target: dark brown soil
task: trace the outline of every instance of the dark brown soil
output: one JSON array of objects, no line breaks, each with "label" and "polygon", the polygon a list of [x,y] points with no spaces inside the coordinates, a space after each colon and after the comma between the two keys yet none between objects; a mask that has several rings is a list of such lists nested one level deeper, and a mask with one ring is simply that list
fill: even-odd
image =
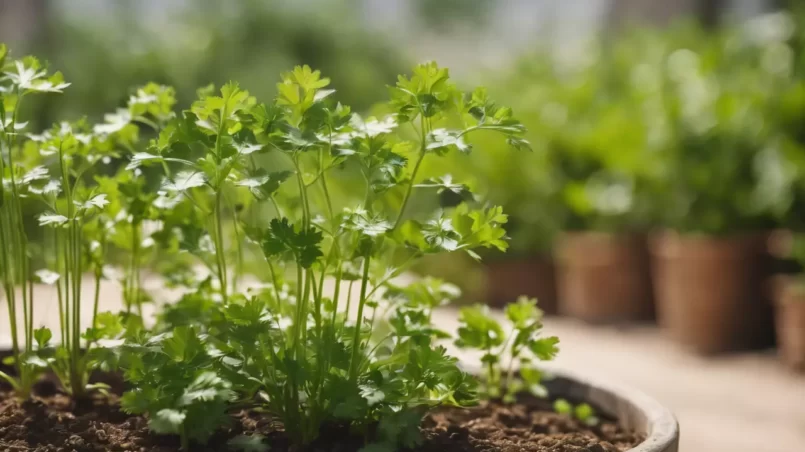
[{"label": "dark brown soil", "polygon": [[[641,435],[626,432],[611,421],[604,421],[592,429],[572,419],[546,410],[548,403],[535,400],[525,400],[521,403],[506,406],[493,403],[470,409],[446,409],[426,415],[422,425],[424,443],[416,452],[615,452],[629,450],[644,439]],[[35,400],[21,404],[10,397],[8,393],[0,391],[0,452],[96,452],[105,451],[172,452],[179,451],[178,438],[148,434],[147,421],[143,417],[126,415],[117,409],[115,399],[98,399],[88,406],[75,408],[69,398],[44,384]],[[262,414],[245,411],[233,414],[233,422],[229,430],[217,433],[206,447],[194,446],[193,451],[228,451],[227,440],[242,434],[261,434],[272,452],[288,452],[288,443],[281,426]],[[342,429],[322,433],[322,438],[308,450],[317,452],[356,452],[362,443]]]},{"label": "dark brown soil", "polygon": [[577,420],[549,411],[548,403],[537,400],[525,400],[513,405],[492,403],[469,409],[449,409],[429,414],[423,421],[423,433],[425,441],[421,452],[598,452],[616,452],[629,450],[645,440],[644,435],[626,431],[614,422],[605,419],[592,428]]}]

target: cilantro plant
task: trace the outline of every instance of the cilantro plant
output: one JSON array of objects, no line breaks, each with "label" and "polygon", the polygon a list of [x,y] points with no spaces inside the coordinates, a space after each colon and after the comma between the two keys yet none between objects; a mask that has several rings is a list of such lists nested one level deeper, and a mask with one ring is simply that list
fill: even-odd
[{"label": "cilantro plant", "polygon": [[[558,337],[540,337],[542,326],[542,311],[537,308],[536,300],[523,297],[506,307],[506,316],[511,325],[511,329],[505,328],[490,315],[488,307],[481,305],[461,308],[459,320],[461,325],[458,331],[458,338],[455,343],[459,348],[477,350],[483,353],[481,361],[484,365],[481,392],[490,398],[502,398],[506,401],[513,401],[516,394],[523,391],[529,391],[538,396],[546,396],[546,390],[541,384],[542,374],[535,366],[536,362],[553,359],[558,352]],[[508,358],[508,363],[503,362]]]},{"label": "cilantro plant", "polygon": [[[17,60],[9,60],[6,46],[0,43],[0,276],[2,280],[4,297],[8,307],[9,325],[16,378],[0,372],[0,376],[11,384],[20,398],[27,398],[37,377],[44,369],[39,360],[33,356],[37,339],[33,321],[35,310],[33,283],[35,279],[29,248],[28,232],[26,231],[23,204],[33,195],[54,189],[53,185],[42,181],[47,179],[47,172],[42,166],[34,166],[37,157],[30,152],[32,141],[25,134],[26,123],[19,116],[25,97],[42,93],[59,93],[69,85],[58,72],[50,76],[35,57],[27,57]],[[22,331],[20,331],[20,309],[22,313]],[[49,279],[50,275],[43,275],[43,279]]]},{"label": "cilantro plant", "polygon": [[[449,79],[448,71],[431,62],[416,67],[410,77],[400,76],[382,117],[362,117],[336,101],[328,79],[304,65],[282,76],[274,101],[263,105],[236,84],[203,88],[190,108],[175,115],[173,89],[152,83],[138,89],[125,107],[92,126],[87,120],[57,124],[43,133],[20,139],[15,107],[28,91],[58,91],[67,86],[58,75],[46,80],[34,60],[25,60],[3,79],[3,119],[2,276],[15,328],[16,288],[22,286],[26,343],[15,346],[19,381],[5,375],[25,397],[38,372],[51,368],[75,400],[102,386],[88,384],[92,369],[121,370],[132,389],[120,401],[125,412],[146,415],[154,433],[179,435],[183,450],[206,441],[217,428],[231,421],[230,410],[256,406],[279,419],[296,448],[308,447],[326,426],[344,426],[366,438],[368,450],[393,450],[418,444],[418,425],[425,409],[440,405],[466,405],[476,401],[476,382],[437,341],[451,337],[431,324],[433,310],[459,296],[456,288],[429,277],[403,286],[397,279],[422,255],[463,251],[478,259],[477,249],[507,249],[502,208],[487,205],[464,184],[446,175],[420,175],[423,162],[457,152],[470,153],[469,135],[481,131],[501,134],[514,149],[529,149],[524,129],[509,109],[493,103],[482,88],[465,95]],[[33,330],[32,282],[21,209],[22,198],[36,200],[47,208],[37,219],[47,232],[46,268],[37,272],[40,281],[57,286],[60,331]],[[142,304],[150,299],[142,289],[141,268],[150,260],[152,243],[177,262],[187,254],[208,271],[197,278],[172,270],[170,280],[182,284],[184,296],[159,314],[154,328],[144,326]],[[538,339],[539,312],[532,302],[522,301],[508,310],[515,330],[504,346],[521,365],[531,362],[525,351],[545,360],[555,353],[555,339]],[[500,326],[480,312],[463,311],[460,344],[487,350],[486,394],[494,394],[503,374],[488,357],[503,335]],[[98,312],[101,279],[112,274],[109,264],[122,250],[124,315]],[[268,281],[243,290],[245,253],[258,253]],[[427,212],[410,205],[458,188],[462,195],[460,204]],[[89,271],[95,279],[91,322],[83,322],[83,274]],[[533,388],[538,382],[538,373],[527,366],[521,373]],[[510,363],[505,387],[516,390]],[[155,136],[144,149],[141,133]]]},{"label": "cilantro plant", "polygon": [[[441,404],[466,405],[474,400],[474,382],[433,338],[449,336],[431,326],[431,309],[455,297],[455,290],[428,279],[401,289],[394,281],[421,255],[443,252],[469,252],[482,248],[505,249],[504,215],[498,207],[487,207],[470,197],[458,207],[410,216],[407,208],[418,192],[431,196],[451,180],[442,177],[425,180],[418,174],[423,161],[457,151],[471,152],[465,137],[480,130],[499,132],[516,148],[528,148],[524,129],[507,108],[495,105],[481,88],[466,96],[451,83],[447,70],[430,63],[416,67],[411,77],[400,77],[386,108],[389,116],[362,118],[334,99],[329,79],[305,66],[283,75],[275,102],[262,105],[232,82],[214,94],[208,89],[200,90],[200,99],[164,127],[147,152],[133,155],[129,169],[155,165],[164,169],[163,195],[177,203],[190,203],[201,220],[162,229],[180,236],[183,248],[196,254],[210,271],[210,278],[163,313],[159,327],[170,337],[191,322],[200,325],[200,340],[214,372],[230,385],[243,404],[255,401],[282,420],[291,439],[301,447],[314,441],[323,425],[348,425],[370,437],[370,426],[380,422],[373,440],[383,447],[413,446],[422,410]],[[154,430],[180,432],[185,441],[203,439],[186,432],[197,431],[191,408],[154,395],[161,378],[172,379],[163,366],[144,366],[146,385],[127,397],[129,409],[159,420]],[[271,279],[264,288],[245,293],[236,292],[226,250],[235,245],[224,231],[235,231],[234,240],[246,236],[252,249],[262,254]],[[235,208],[241,192],[255,198],[248,210],[269,206],[273,219]],[[361,179],[363,186],[336,200],[332,195],[344,181],[344,174]],[[209,370],[206,366],[187,365],[185,384]],[[260,165],[261,154],[273,154],[281,164],[269,171]],[[176,410],[169,416],[158,415],[164,409]],[[346,307],[339,304],[346,291]],[[161,422],[173,422],[169,430]]]},{"label": "cilantro plant", "polygon": [[[114,187],[104,183],[102,177],[92,180],[85,176],[98,165],[108,164],[124,152],[133,150],[138,140],[141,124],[155,129],[172,116],[172,91],[154,84],[141,88],[130,100],[127,108],[105,116],[105,122],[91,126],[84,121],[73,124],[61,123],[42,134],[34,137],[32,149],[37,150],[44,165],[34,168],[48,179],[48,166],[56,176],[46,184],[39,197],[47,206],[46,212],[39,216],[39,224],[51,229],[52,239],[51,271],[58,295],[61,340],[51,361],[51,366],[72,395],[79,400],[86,392],[89,375],[95,364],[96,354],[92,348],[109,333],[97,323],[100,285],[109,239],[124,228],[120,223],[128,223],[131,240],[131,263],[127,271],[123,294],[128,308],[135,304],[140,314],[142,298],[139,294],[140,244],[140,228],[152,196],[142,190],[143,186],[135,179],[119,176]],[[91,268],[95,278],[93,316],[90,329],[82,332],[82,275]],[[119,210],[117,224],[110,219],[110,212],[104,210],[110,205],[109,193],[104,190],[113,188],[115,196],[124,200],[129,211]]]},{"label": "cilantro plant", "polygon": [[168,333],[147,338],[142,344],[129,343],[126,347],[125,360],[122,364],[126,380],[134,385],[135,389],[126,393],[121,400],[122,409],[133,414],[150,414],[149,426],[154,433],[180,435],[182,450],[189,450],[190,441],[205,442],[218,426],[225,424],[231,419],[226,415],[227,404],[236,397],[229,383],[211,370],[213,358],[195,327],[181,326]]}]

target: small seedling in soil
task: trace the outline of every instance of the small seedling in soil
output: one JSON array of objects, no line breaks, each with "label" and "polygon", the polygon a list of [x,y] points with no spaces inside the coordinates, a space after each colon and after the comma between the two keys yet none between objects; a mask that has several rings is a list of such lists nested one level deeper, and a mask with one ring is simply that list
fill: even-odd
[{"label": "small seedling in soil", "polygon": [[522,297],[515,302],[507,306],[505,313],[511,327],[505,329],[491,314],[487,306],[481,305],[462,308],[459,316],[460,326],[455,344],[460,348],[477,350],[483,353],[481,360],[484,366],[481,390],[485,398],[503,398],[504,401],[513,402],[517,393],[526,391],[543,398],[548,393],[542,385],[542,373],[535,365],[540,361],[552,360],[558,352],[558,337],[540,337],[542,326],[542,312],[537,306],[537,300]]},{"label": "small seedling in soil", "polygon": [[599,419],[596,415],[594,409],[589,404],[584,403],[574,406],[571,403],[564,399],[556,399],[553,404],[554,411],[560,414],[575,418],[589,426],[594,426],[599,423]]}]

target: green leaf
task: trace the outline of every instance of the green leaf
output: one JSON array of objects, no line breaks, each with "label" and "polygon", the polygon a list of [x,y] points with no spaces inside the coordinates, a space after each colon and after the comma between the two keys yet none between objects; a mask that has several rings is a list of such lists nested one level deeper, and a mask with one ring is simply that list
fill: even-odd
[{"label": "green leaf", "polygon": [[345,229],[356,231],[366,236],[371,237],[376,237],[384,234],[393,227],[390,222],[378,216],[370,216],[366,210],[362,209],[356,209],[352,211],[348,211],[345,220]]},{"label": "green leaf", "polygon": [[48,269],[40,269],[35,272],[36,276],[41,283],[48,285],[52,285],[56,283],[60,278],[60,274],[55,272]]},{"label": "green leaf", "polygon": [[45,348],[48,344],[51,338],[52,338],[52,334],[51,330],[45,327],[38,328],[34,332],[34,337],[37,344],[38,348]]},{"label": "green leaf", "polygon": [[65,216],[53,213],[49,213],[47,214],[43,214],[38,217],[40,227],[41,226],[50,226],[57,227],[65,224],[69,219]]},{"label": "green leaf", "polygon": [[206,182],[204,174],[197,171],[182,171],[174,176],[172,180],[165,180],[163,184],[163,189],[170,191],[185,191],[192,188],[203,186]]},{"label": "green leaf", "polygon": [[593,409],[588,403],[583,403],[576,406],[574,410],[574,416],[582,422],[586,422],[595,416],[595,413]]},{"label": "green leaf", "polygon": [[361,397],[365,399],[367,403],[370,407],[376,405],[381,402],[385,399],[385,393],[377,387],[368,385],[360,385],[359,388]]},{"label": "green leaf", "polygon": [[126,170],[133,170],[151,163],[159,163],[163,161],[162,156],[148,153],[149,152],[138,152],[133,154],[131,158],[130,163],[126,166]]},{"label": "green leaf", "polygon": [[507,317],[515,326],[515,328],[524,328],[531,322],[540,320],[542,316],[542,312],[537,307],[537,300],[522,296],[518,298],[517,303],[513,303],[506,306],[506,313]]},{"label": "green leaf", "polygon": [[290,171],[281,171],[268,173],[262,168],[252,173],[248,174],[248,178],[237,181],[234,185],[248,188],[251,193],[259,200],[266,200],[278,190],[282,183],[286,181],[293,173]]},{"label": "green leaf", "polygon": [[460,309],[459,314],[459,318],[460,326],[458,330],[458,338],[455,344],[461,348],[472,348],[484,350],[493,347],[501,345],[505,337],[501,325],[490,316],[488,307],[484,305],[475,305]]},{"label": "green leaf", "polygon": [[321,232],[313,227],[303,230],[298,230],[291,224],[287,218],[278,219],[274,218],[271,222],[264,239],[262,243],[262,248],[266,257],[271,257],[286,253],[293,253],[298,264],[305,268],[309,268],[319,257],[324,256],[319,247],[323,238]]},{"label": "green leaf", "polygon": [[195,403],[206,402],[211,402],[217,400],[224,401],[228,401],[233,398],[234,394],[231,390],[231,384],[214,373],[215,372],[208,371],[202,373],[187,387],[179,400],[179,406],[188,406]]},{"label": "green leaf", "polygon": [[446,175],[428,179],[419,184],[416,184],[415,187],[422,188],[435,188],[438,194],[441,194],[447,191],[459,196],[464,201],[468,201],[473,200],[474,197],[468,185],[454,182],[452,176],[449,174]]},{"label": "green leaf", "polygon": [[149,424],[149,428],[157,434],[180,434],[182,431],[182,427],[187,416],[184,412],[173,409],[161,409],[150,418]]},{"label": "green leaf", "polygon": [[90,209],[94,208],[101,209],[108,205],[109,201],[106,194],[98,194],[87,200],[83,202],[76,202],[77,206],[83,209]]},{"label": "green leaf", "polygon": [[466,154],[471,153],[472,147],[464,141],[462,131],[453,131],[439,128],[441,129],[436,129],[429,133],[426,139],[426,149],[429,151],[435,152],[441,155],[450,150],[455,149]]},{"label": "green leaf", "polygon": [[48,170],[43,166],[36,166],[23,175],[22,180],[21,179],[22,184],[27,185],[33,182],[40,180],[46,180],[50,178]]},{"label": "green leaf", "polygon": [[181,326],[174,329],[170,338],[166,339],[163,343],[164,353],[175,362],[190,361],[196,356],[204,352],[204,347],[194,327]]},{"label": "green leaf", "polygon": [[120,401],[121,409],[128,414],[142,414],[147,413],[152,404],[154,395],[152,391],[144,388],[135,388],[135,389],[125,392],[121,397]]},{"label": "green leaf", "polygon": [[560,414],[571,415],[573,411],[573,407],[567,400],[563,399],[556,399],[553,404],[554,411]]},{"label": "green leaf", "polygon": [[530,341],[528,344],[529,349],[541,360],[553,360],[559,351],[558,344],[560,340],[556,337],[549,337]]}]

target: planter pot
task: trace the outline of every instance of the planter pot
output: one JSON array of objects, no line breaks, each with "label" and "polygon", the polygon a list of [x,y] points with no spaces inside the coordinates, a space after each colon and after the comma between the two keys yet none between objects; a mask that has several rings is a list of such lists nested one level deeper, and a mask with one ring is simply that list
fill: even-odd
[{"label": "planter pot", "polygon": [[552,315],[557,313],[555,270],[553,262],[548,256],[537,256],[528,257],[519,257],[511,259],[499,259],[491,260],[485,263],[486,283],[486,299],[490,306],[497,307],[502,307],[509,303],[516,301],[519,296],[524,295],[537,299],[539,307],[547,314]]},{"label": "planter pot", "polygon": [[545,381],[545,385],[552,397],[585,402],[590,404],[606,415],[616,418],[623,427],[646,435],[646,441],[633,448],[629,452],[678,452],[680,435],[678,423],[671,411],[650,397],[639,391],[624,387],[614,383],[589,378],[562,370],[550,370],[551,378]]},{"label": "planter pot", "polygon": [[770,304],[764,300],[762,285],[765,256],[765,234],[745,235],[723,238],[684,236],[671,232],[656,235],[651,243],[658,315],[661,326],[665,328],[672,339],[699,353],[711,354],[769,346],[773,342],[772,315]]},{"label": "planter pot", "polygon": [[798,371],[805,372],[805,288],[802,281],[798,281],[790,278],[780,278],[775,281],[775,310],[776,332],[780,358],[786,366]]},{"label": "planter pot", "polygon": [[581,233],[565,233],[559,241],[557,252],[560,267],[559,276],[559,288],[560,312],[593,323],[613,323],[644,320],[653,318],[653,307],[648,255],[644,237],[633,235],[617,235],[589,232]]}]

